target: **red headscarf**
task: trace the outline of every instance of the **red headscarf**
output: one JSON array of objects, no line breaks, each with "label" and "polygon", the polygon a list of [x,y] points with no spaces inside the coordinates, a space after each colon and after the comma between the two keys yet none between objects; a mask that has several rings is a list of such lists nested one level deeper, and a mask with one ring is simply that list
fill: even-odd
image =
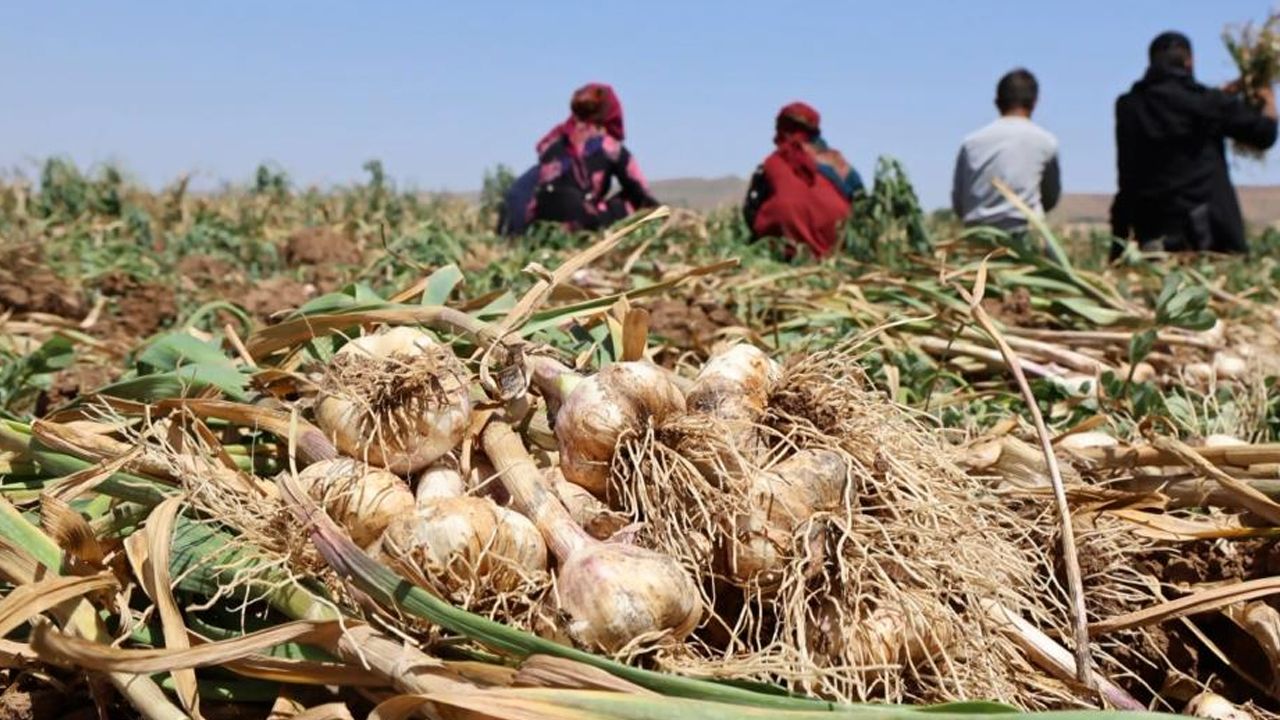
[{"label": "red headscarf", "polygon": [[622,106],[611,85],[600,83],[589,83],[575,91],[571,100],[571,114],[567,120],[553,128],[538,144],[539,153],[560,136],[571,137],[575,128],[582,122],[600,126],[611,136],[619,141],[623,141],[625,137]]},{"label": "red headscarf", "polygon": [[816,258],[827,257],[836,251],[839,241],[838,225],[850,215],[850,201],[830,182],[818,182],[818,165],[805,145],[819,135],[820,119],[818,112],[809,105],[797,102],[784,106],[777,117],[776,150],[763,162],[763,171],[773,192],[762,204],[753,223],[753,232],[760,237],[785,237],[794,243],[808,246]]},{"label": "red headscarf", "polygon": [[778,154],[806,184],[812,185],[817,176],[818,170],[816,162],[804,145],[820,133],[820,116],[817,110],[804,102],[794,102],[783,107],[776,118],[776,131],[774,140]]}]

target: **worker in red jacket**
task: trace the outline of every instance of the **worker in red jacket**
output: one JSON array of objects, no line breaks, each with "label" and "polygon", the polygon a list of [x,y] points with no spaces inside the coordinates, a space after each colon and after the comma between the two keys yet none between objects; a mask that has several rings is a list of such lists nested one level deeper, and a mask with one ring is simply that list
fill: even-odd
[{"label": "worker in red jacket", "polygon": [[788,241],[784,253],[789,260],[802,245],[818,260],[831,255],[838,247],[838,227],[850,214],[852,197],[863,187],[860,177],[839,152],[828,147],[821,134],[819,113],[806,103],[796,102],[783,107],[776,119],[775,150],[754,173],[744,205],[745,218],[755,237],[779,237]]}]

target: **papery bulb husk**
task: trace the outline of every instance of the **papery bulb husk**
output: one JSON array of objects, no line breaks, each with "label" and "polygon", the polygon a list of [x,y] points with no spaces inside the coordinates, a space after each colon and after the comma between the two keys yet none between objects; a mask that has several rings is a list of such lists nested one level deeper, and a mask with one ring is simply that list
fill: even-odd
[{"label": "papery bulb husk", "polygon": [[555,418],[555,431],[560,450],[560,465],[566,479],[585,488],[598,497],[604,497],[607,492],[611,460],[618,441],[626,432],[641,432],[650,418],[656,423],[685,410],[684,396],[662,370],[643,362],[623,362],[608,366],[592,377],[582,380],[566,399]]},{"label": "papery bulb husk", "polygon": [[422,472],[418,477],[414,492],[416,506],[420,509],[427,507],[438,499],[458,497],[466,495],[466,484],[461,474],[454,468],[446,465],[434,464]]},{"label": "papery bulb husk", "polygon": [[1247,377],[1249,370],[1249,363],[1243,358],[1235,354],[1224,352],[1217,352],[1213,358],[1213,370],[1216,377],[1221,380],[1241,380]]},{"label": "papery bulb husk", "polygon": [[429,334],[415,328],[396,327],[381,333],[353,339],[339,350],[331,361],[325,386],[315,410],[316,422],[344,454],[403,475],[417,472],[453,449],[464,436],[471,409],[466,370],[449,349],[437,343]]},{"label": "papery bulb husk", "polygon": [[762,416],[767,406],[769,393],[782,377],[781,367],[756,346],[738,343],[712,355],[698,373],[686,397],[686,403],[690,412],[707,415],[730,422],[753,423]]},{"label": "papery bulb husk", "polygon": [[734,541],[726,548],[725,571],[731,582],[741,586],[752,584],[769,587],[777,583],[794,552],[795,532],[817,513],[839,507],[845,499],[850,467],[848,459],[839,452],[823,449],[805,449],[782,461],[769,470],[757,472],[751,480],[747,492],[749,512],[737,516],[734,525]]},{"label": "papery bulb husk", "polygon": [[945,653],[946,648],[956,639],[956,629],[936,599],[926,591],[908,591],[899,598],[857,617],[833,598],[824,598],[810,612],[805,641],[809,649],[830,663],[867,668],[872,672],[883,671],[896,666],[923,664]]},{"label": "papery bulb husk", "polygon": [[1055,441],[1055,447],[1064,450],[1081,450],[1119,447],[1119,441],[1112,435],[1098,431],[1087,431],[1069,434]]},{"label": "papery bulb husk", "polygon": [[701,620],[703,608],[697,585],[680,564],[668,557],[640,547],[616,542],[601,542],[588,546],[570,556],[557,573],[556,591],[559,606],[571,616],[570,634],[582,645],[608,652],[617,652],[640,638],[649,643],[656,640],[659,633],[677,641],[686,638]]},{"label": "papery bulb husk", "polygon": [[709,445],[718,448],[713,464],[699,462],[699,468],[703,473],[740,477],[751,472],[752,466],[759,463],[767,450],[756,425],[766,412],[770,393],[782,378],[781,366],[756,347],[748,344],[736,344],[716,352],[700,370],[686,396],[686,403],[691,415],[709,418],[714,426],[716,438]]},{"label": "papery bulb husk", "polygon": [[381,553],[396,562],[411,564],[426,578],[450,592],[479,587],[504,593],[514,590],[547,568],[547,548],[537,528],[526,518],[485,498],[465,497],[439,498],[409,514],[396,518],[387,528],[380,547]]},{"label": "papery bulb husk", "polygon": [[1238,447],[1247,446],[1250,444],[1234,436],[1226,434],[1217,433],[1208,435],[1203,439],[1202,446],[1210,448],[1219,447]]},{"label": "papery bulb husk", "polygon": [[1185,715],[1212,720],[1255,720],[1255,715],[1239,707],[1220,695],[1209,691],[1204,691],[1194,696],[1187,704],[1183,712]]},{"label": "papery bulb husk", "polygon": [[[1009,434],[971,449],[967,462],[973,470],[986,474],[995,475],[1012,487],[1028,490],[1046,488],[1051,485],[1049,469],[1042,449]],[[1074,484],[1081,481],[1079,471],[1061,456],[1066,453],[1058,453],[1058,464],[1060,473],[1067,484]]]},{"label": "papery bulb husk", "polygon": [[1215,372],[1212,364],[1205,362],[1195,362],[1185,364],[1182,368],[1182,374],[1188,380],[1200,386],[1207,385],[1215,379]]},{"label": "papery bulb husk", "polygon": [[370,467],[359,461],[349,458],[338,458],[312,464],[299,472],[298,479],[311,497],[321,504],[332,519],[345,528],[353,541],[364,548],[375,541],[395,518],[413,513],[415,496],[398,476],[384,470]]},{"label": "papery bulb husk", "polygon": [[1120,377],[1129,377],[1133,383],[1146,383],[1154,381],[1158,376],[1158,372],[1154,366],[1146,362],[1140,362],[1133,366],[1131,376],[1130,373],[1130,367],[1126,365],[1121,365]]},{"label": "papery bulb husk", "polygon": [[562,471],[557,467],[543,469],[544,478],[574,520],[578,524],[593,537],[600,540],[607,540],[629,523],[629,519],[624,515],[613,511],[585,488],[565,480]]}]

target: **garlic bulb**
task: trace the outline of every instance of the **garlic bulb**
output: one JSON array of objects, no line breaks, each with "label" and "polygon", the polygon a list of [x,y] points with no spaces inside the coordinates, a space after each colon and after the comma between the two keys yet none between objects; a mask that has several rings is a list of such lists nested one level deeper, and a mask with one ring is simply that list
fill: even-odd
[{"label": "garlic bulb", "polygon": [[782,375],[781,366],[753,345],[738,344],[714,354],[701,369],[687,395],[687,404],[690,412],[708,415],[725,421],[749,424],[754,423],[765,411],[769,394]]},{"label": "garlic bulb", "polygon": [[640,432],[651,418],[657,422],[684,410],[684,397],[662,370],[644,362],[623,362],[608,366],[595,375],[578,382],[562,403],[555,416],[555,433],[559,444],[561,469],[566,479],[585,488],[598,497],[603,497],[607,490],[611,462],[617,442],[628,432]]},{"label": "garlic bulb", "polygon": [[1213,720],[1255,720],[1254,715],[1238,707],[1220,695],[1207,691],[1198,694],[1191,699],[1184,710],[1186,715]]},{"label": "garlic bulb", "polygon": [[459,497],[465,495],[467,490],[465,482],[460,473],[455,469],[445,465],[436,464],[429,467],[419,475],[415,491],[415,501],[418,508],[422,509],[428,506],[438,499],[445,498]]},{"label": "garlic bulb", "polygon": [[1218,379],[1229,380],[1240,380],[1245,378],[1249,369],[1248,361],[1233,353],[1219,352],[1213,356],[1213,371]]},{"label": "garlic bulb", "polygon": [[485,498],[463,496],[459,497],[437,497],[413,512],[394,519],[387,528],[382,539],[381,552],[400,562],[411,562],[425,576],[451,590],[472,587],[479,581],[487,588],[503,592],[517,588],[525,579],[546,569],[547,548],[537,528],[526,518]]},{"label": "garlic bulb", "polygon": [[471,411],[466,370],[451,352],[418,328],[396,327],[381,333],[357,338],[346,344],[331,360],[324,390],[315,410],[317,423],[344,453],[399,474],[414,473],[451,450],[462,440]]},{"label": "garlic bulb", "polygon": [[414,512],[414,498],[406,484],[396,475],[367,465],[351,458],[339,458],[315,463],[298,472],[298,481],[312,498],[319,502],[333,520],[346,529],[354,542],[363,547],[375,541],[396,517]]},{"label": "garlic bulb", "polygon": [[1107,433],[1096,431],[1085,431],[1067,435],[1057,440],[1055,446],[1060,449],[1067,450],[1080,450],[1117,447],[1120,443],[1117,439]]},{"label": "garlic bulb", "polygon": [[573,519],[546,483],[518,436],[505,421],[492,420],[480,436],[485,451],[510,494],[513,507],[533,521],[559,562],[555,594],[559,605],[570,617],[569,633],[582,645],[615,652],[638,640],[683,639],[697,626],[703,612],[698,586],[686,570],[674,559],[640,547],[614,542],[601,542],[591,537]]},{"label": "garlic bulb", "polygon": [[800,451],[766,471],[759,471],[749,482],[747,494],[751,510],[735,519],[735,539],[727,549],[726,573],[731,581],[738,585],[757,584],[767,587],[779,581],[779,572],[794,553],[795,532],[817,512],[834,509],[843,502],[849,474],[849,463],[839,452],[822,449],[807,449]]}]

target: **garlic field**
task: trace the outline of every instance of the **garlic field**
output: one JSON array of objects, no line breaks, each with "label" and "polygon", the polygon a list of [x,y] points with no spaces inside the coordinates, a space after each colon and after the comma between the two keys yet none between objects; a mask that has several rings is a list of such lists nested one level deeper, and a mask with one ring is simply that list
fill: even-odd
[{"label": "garlic field", "polygon": [[1059,237],[1047,226],[1018,239],[922,215],[902,169],[884,161],[833,262],[785,264],[730,211],[706,216],[661,207],[593,236],[540,228],[524,239],[494,236],[491,192],[478,205],[398,191],[374,162],[367,183],[329,191],[295,190],[281,172],[261,167],[251,185],[195,194],[183,180],[149,192],[110,168],[90,173],[51,159],[38,182],[0,184],[0,717],[473,718],[836,717],[1135,711],[1272,716],[1280,707],[1280,556],[1274,540],[1280,526],[1280,339],[1273,232],[1257,234],[1250,259],[1124,257],[1108,267],[1105,236]]}]

